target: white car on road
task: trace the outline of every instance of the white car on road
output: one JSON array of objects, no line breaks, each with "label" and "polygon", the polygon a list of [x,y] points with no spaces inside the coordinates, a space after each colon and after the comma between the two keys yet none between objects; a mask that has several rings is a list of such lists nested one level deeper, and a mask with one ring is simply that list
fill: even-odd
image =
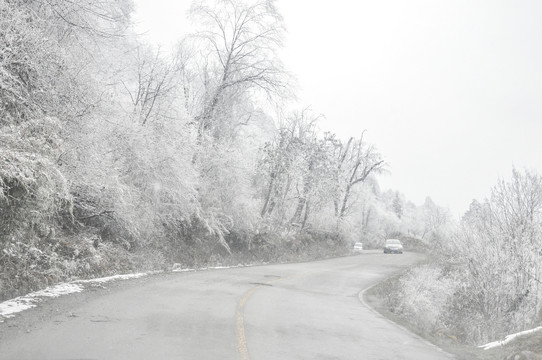
[{"label": "white car on road", "polygon": [[395,253],[402,254],[403,252],[403,247],[400,240],[394,239],[387,239],[384,248],[384,253]]},{"label": "white car on road", "polygon": [[363,250],[363,246],[361,242],[356,242],[354,245],[353,252],[355,253],[359,253]]}]

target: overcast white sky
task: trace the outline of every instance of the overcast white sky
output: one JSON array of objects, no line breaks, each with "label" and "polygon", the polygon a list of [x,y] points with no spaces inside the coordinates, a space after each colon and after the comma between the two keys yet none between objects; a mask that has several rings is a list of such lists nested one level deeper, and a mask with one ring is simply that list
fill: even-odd
[{"label": "overcast white sky", "polygon": [[[391,174],[380,179],[381,187],[399,190],[415,203],[421,204],[428,195],[438,204],[450,207],[454,215],[462,215],[473,198],[484,199],[499,177],[510,178],[512,167],[542,171],[542,1],[534,0],[450,0],[446,1],[428,0],[277,0],[288,30],[287,43],[283,55],[285,66],[298,77],[300,106],[310,105],[313,110],[326,116],[321,128],[335,132],[342,137],[357,136],[367,128],[366,140],[376,144],[390,165]],[[168,47],[188,30],[185,14],[191,0],[135,0],[139,29],[148,31],[149,40]]]}]

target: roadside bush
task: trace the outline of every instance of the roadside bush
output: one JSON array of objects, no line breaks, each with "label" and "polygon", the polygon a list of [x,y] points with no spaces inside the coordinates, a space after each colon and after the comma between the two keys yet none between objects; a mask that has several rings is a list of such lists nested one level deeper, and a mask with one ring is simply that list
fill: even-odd
[{"label": "roadside bush", "polygon": [[401,315],[415,323],[419,328],[428,333],[432,333],[439,328],[448,327],[448,314],[451,302],[458,286],[459,282],[452,273],[445,273],[440,267],[433,265],[424,265],[414,268],[407,272],[399,281],[398,300],[398,310]]},{"label": "roadside bush", "polygon": [[428,250],[428,245],[422,240],[418,238],[406,236],[400,236],[398,237],[401,241],[406,251],[424,252]]},{"label": "roadside bush", "polygon": [[510,181],[500,180],[492,190],[491,197],[482,203],[473,201],[457,230],[445,239],[434,240],[431,248],[434,264],[415,268],[403,276],[398,284],[398,303],[388,305],[397,308],[399,314],[428,333],[442,328],[449,330],[455,338],[472,345],[493,341],[510,334],[533,328],[539,325],[542,308],[542,268],[540,260],[542,245],[542,179],[538,174],[527,171],[522,173],[514,169]]},{"label": "roadside bush", "polygon": [[113,273],[122,273],[131,271],[138,267],[134,258],[125,251],[111,244],[97,244],[92,237],[79,236],[75,237],[43,240],[38,238],[29,239],[26,243],[14,240],[5,244],[0,257],[0,267],[2,271],[0,275],[0,281],[2,285],[0,296],[0,300],[12,297],[49,286],[59,282],[72,280],[80,278],[88,278],[97,277]]},{"label": "roadside bush", "polygon": [[[334,256],[342,256],[348,254],[350,250],[350,245],[339,233],[313,230],[309,230],[301,231],[284,229],[275,231],[259,232],[256,234],[246,234],[245,236],[251,240],[247,242],[250,243],[250,248],[246,247],[242,248],[235,246],[231,246],[233,255],[240,259],[244,259],[244,262],[277,262],[302,261],[327,258]],[[230,239],[231,234],[225,238]]]}]

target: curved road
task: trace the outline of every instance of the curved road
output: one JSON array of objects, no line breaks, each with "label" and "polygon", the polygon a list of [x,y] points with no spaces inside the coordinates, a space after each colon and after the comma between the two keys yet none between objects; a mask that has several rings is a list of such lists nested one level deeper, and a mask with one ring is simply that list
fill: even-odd
[{"label": "curved road", "polygon": [[[386,255],[377,252],[365,251],[362,255],[307,263],[275,265],[169,274],[114,285],[113,289],[68,296],[59,300],[51,300],[22,315],[20,322],[24,323],[25,316],[34,322],[28,326],[17,325],[17,317],[0,324],[0,359],[226,359],[253,360],[278,359],[451,359],[451,356],[392,323],[365,306],[359,299],[359,292],[422,258],[418,254]],[[61,303],[64,311],[57,311]]]}]

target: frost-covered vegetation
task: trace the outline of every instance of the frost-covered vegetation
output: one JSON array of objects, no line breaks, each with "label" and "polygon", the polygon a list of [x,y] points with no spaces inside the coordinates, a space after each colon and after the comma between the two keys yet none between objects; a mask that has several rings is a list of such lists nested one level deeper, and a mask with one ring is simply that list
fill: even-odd
[{"label": "frost-covered vegetation", "polygon": [[534,172],[513,170],[510,180],[501,180],[493,187],[490,197],[483,202],[473,201],[457,229],[439,238],[433,251],[436,261],[411,270],[396,283],[396,292],[387,297],[388,306],[396,313],[414,323],[425,332],[433,334],[446,334],[449,339],[476,345],[503,338],[507,335],[539,326],[542,314],[542,177]]},{"label": "frost-covered vegetation", "polygon": [[196,33],[181,37],[176,50],[167,56],[142,41],[134,34],[131,16],[133,5],[130,0],[72,1],[0,0],[0,300],[63,281],[180,263],[186,266],[253,261],[273,261],[314,258],[347,253],[355,239],[374,244],[409,220],[404,232],[414,236],[428,227],[416,207],[405,201],[399,193],[381,193],[374,177],[386,168],[381,154],[363,136],[345,141],[318,129],[318,116],[307,109],[292,113],[264,110],[292,108],[292,79],[276,56],[284,37],[283,21],[272,0],[195,2],[189,16],[198,27]]}]

